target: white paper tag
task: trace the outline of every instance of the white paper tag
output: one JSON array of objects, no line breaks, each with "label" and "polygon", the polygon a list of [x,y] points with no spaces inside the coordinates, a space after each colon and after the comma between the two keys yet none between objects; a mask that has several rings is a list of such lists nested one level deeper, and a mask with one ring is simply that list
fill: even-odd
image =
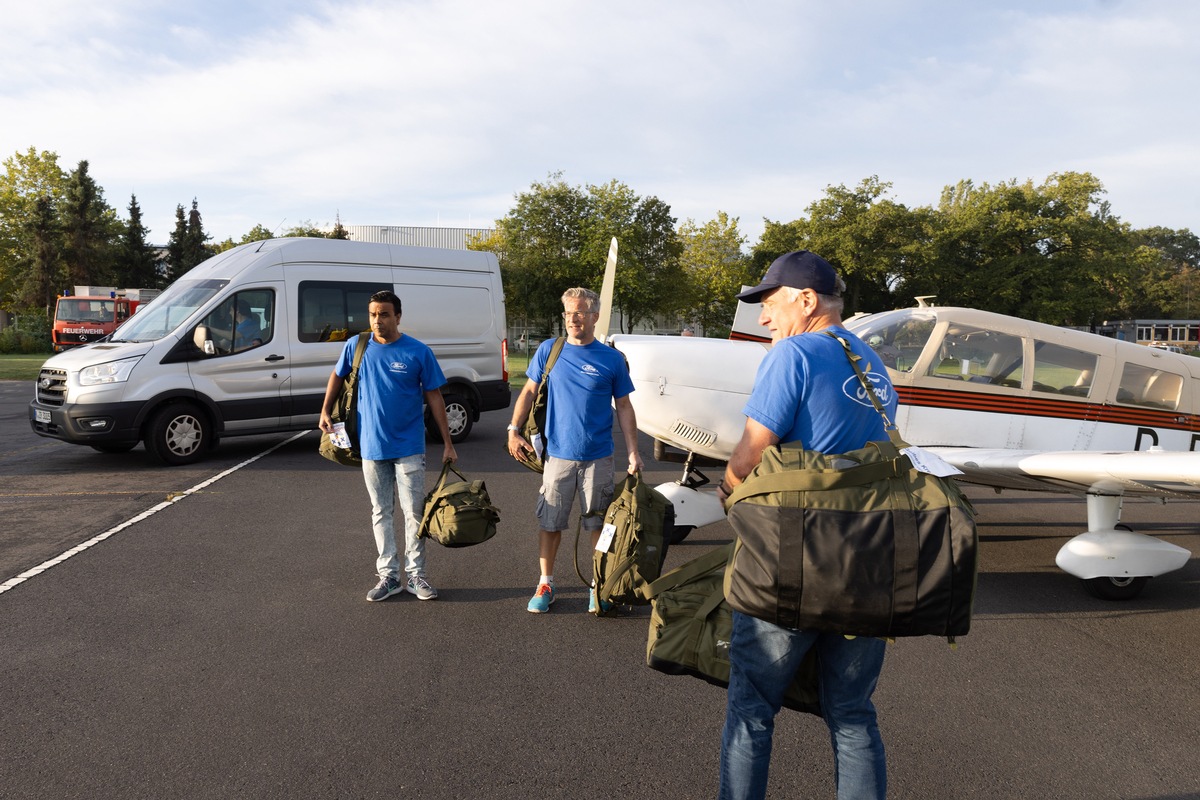
[{"label": "white paper tag", "polygon": [[615,525],[610,523],[603,526],[595,548],[597,552],[608,552],[616,531]]},{"label": "white paper tag", "polygon": [[351,448],[351,443],[349,437],[346,433],[344,423],[338,422],[333,424],[333,429],[330,435],[330,441],[336,447],[346,449]]},{"label": "white paper tag", "polygon": [[940,477],[947,477],[964,474],[962,471],[947,462],[935,453],[913,446],[900,450],[901,453],[908,456],[913,465],[918,471]]}]

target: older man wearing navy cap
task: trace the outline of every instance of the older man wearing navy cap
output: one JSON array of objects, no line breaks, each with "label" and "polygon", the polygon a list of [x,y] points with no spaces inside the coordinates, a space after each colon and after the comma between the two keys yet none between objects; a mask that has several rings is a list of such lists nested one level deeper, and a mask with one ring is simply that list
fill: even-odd
[{"label": "older man wearing navy cap", "polygon": [[[872,378],[888,401],[885,406],[894,419],[896,399],[878,356],[864,343],[841,326],[844,284],[828,261],[806,250],[782,255],[771,264],[759,285],[738,295],[742,301],[763,303],[759,322],[770,329],[774,345],[762,362],[744,412],[747,418],[743,435],[729,462],[718,492],[722,500],[757,466],[765,449],[781,442],[801,442],[805,448],[825,453],[847,452],[888,437],[875,407],[857,400],[859,382],[839,342],[823,333],[834,330],[873,370]],[[871,699],[884,661],[884,642],[878,638],[849,638],[837,633],[788,629],[735,610],[730,650],[731,671],[720,763],[720,799],[765,797],[771,755],[774,719],[797,670],[809,649],[817,648],[820,665],[820,702],[835,754],[835,778],[838,798],[883,798],[886,793],[886,766],[884,749]]]}]

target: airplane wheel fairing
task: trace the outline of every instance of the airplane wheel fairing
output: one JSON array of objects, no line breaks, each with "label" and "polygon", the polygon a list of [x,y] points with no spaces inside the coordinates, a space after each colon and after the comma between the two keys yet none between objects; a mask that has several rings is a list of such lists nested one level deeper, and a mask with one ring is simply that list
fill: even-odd
[{"label": "airplane wheel fairing", "polygon": [[1138,577],[1116,578],[1103,577],[1083,580],[1083,582],[1088,591],[1096,597],[1104,600],[1117,601],[1131,600],[1140,594],[1145,587],[1149,579],[1148,577]]},{"label": "airplane wheel fairing", "polygon": [[204,457],[211,434],[209,421],[197,407],[190,403],[174,403],[159,410],[151,419],[146,429],[145,446],[152,457],[162,463],[173,466],[195,463]]}]

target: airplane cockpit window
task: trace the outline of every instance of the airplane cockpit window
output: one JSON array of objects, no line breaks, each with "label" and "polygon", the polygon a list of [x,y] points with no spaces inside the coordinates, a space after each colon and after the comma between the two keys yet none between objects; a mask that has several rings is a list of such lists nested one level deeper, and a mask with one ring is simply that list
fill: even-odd
[{"label": "airplane cockpit window", "polygon": [[852,319],[847,322],[847,328],[874,349],[886,367],[901,372],[910,372],[919,358],[936,324],[934,316],[908,309],[864,316],[860,319]]},{"label": "airplane cockpit window", "polygon": [[1043,341],[1034,341],[1033,390],[1085,398],[1089,396],[1098,361],[1096,354],[1078,350]]},{"label": "airplane cockpit window", "polygon": [[930,366],[928,374],[932,377],[959,380],[1017,388],[1021,386],[1024,374],[1022,339],[1017,336],[978,328],[963,324],[953,324],[948,328],[942,341],[939,356]]},{"label": "airplane cockpit window", "polygon": [[1177,409],[1181,394],[1183,382],[1182,376],[1150,367],[1128,363],[1124,366],[1116,398],[1116,402],[1169,410]]}]

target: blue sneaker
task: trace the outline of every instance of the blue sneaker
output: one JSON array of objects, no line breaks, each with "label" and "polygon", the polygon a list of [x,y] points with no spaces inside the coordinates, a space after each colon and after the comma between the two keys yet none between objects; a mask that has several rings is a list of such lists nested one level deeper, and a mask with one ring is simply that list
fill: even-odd
[{"label": "blue sneaker", "polygon": [[367,601],[381,601],[404,590],[404,585],[396,577],[388,576],[380,579],[379,584],[367,593]]},{"label": "blue sneaker", "polygon": [[595,614],[606,613],[612,609],[614,604],[607,601],[598,602],[596,589],[594,587],[590,590],[589,599],[588,613]]},{"label": "blue sneaker", "polygon": [[543,583],[538,586],[534,595],[528,603],[527,610],[531,613],[547,613],[555,599],[555,593],[552,585]]}]

